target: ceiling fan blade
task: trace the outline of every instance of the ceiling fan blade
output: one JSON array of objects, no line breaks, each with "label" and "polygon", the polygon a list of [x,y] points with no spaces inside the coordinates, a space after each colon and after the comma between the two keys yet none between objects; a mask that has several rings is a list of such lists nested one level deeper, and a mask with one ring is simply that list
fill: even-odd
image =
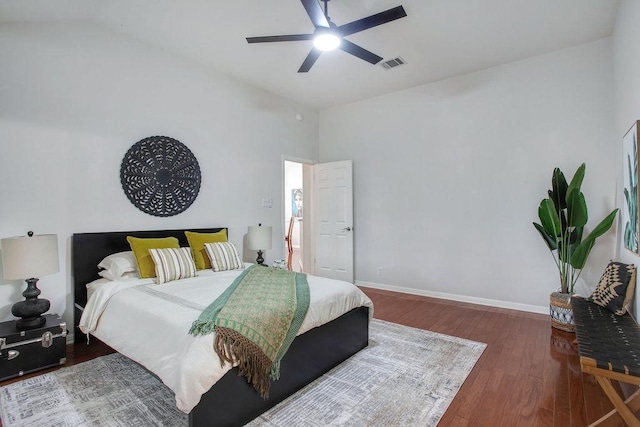
[{"label": "ceiling fan blade", "polygon": [[314,47],[309,53],[308,55],[301,66],[298,71],[298,73],[307,73],[316,61],[322,52],[321,50]]},{"label": "ceiling fan blade", "polygon": [[372,64],[376,64],[383,59],[383,58],[343,38],[340,45],[340,49]]},{"label": "ceiling fan blade", "polygon": [[301,1],[310,19],[316,28],[319,27],[324,27],[329,28],[329,23],[320,5],[317,0],[301,0]]},{"label": "ceiling fan blade", "polygon": [[396,7],[380,13],[337,27],[338,29],[343,36],[345,36],[359,32],[394,20],[408,16],[402,6],[398,6]]},{"label": "ceiling fan blade", "polygon": [[248,43],[254,43],[275,42],[298,41],[311,40],[314,36],[311,34],[294,34],[290,35],[265,36],[255,37],[247,37],[246,39]]}]

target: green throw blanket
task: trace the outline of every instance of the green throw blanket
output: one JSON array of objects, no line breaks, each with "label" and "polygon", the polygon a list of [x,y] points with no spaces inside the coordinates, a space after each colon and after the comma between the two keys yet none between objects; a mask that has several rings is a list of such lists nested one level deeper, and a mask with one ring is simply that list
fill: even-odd
[{"label": "green throw blanket", "polygon": [[195,335],[207,334],[215,331],[214,347],[223,364],[237,361],[240,375],[245,376],[263,398],[267,399],[271,380],[279,379],[280,362],[300,328],[308,310],[310,297],[306,275],[276,268],[254,265],[242,272],[223,294],[207,307],[193,324],[189,333]]}]

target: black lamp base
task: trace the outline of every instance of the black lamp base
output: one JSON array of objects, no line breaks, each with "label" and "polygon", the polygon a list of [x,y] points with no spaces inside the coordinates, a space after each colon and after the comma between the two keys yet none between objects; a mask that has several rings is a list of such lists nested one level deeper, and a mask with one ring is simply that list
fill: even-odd
[{"label": "black lamp base", "polygon": [[256,260],[257,264],[263,266],[267,266],[265,265],[264,264],[263,252],[262,250],[258,250],[258,256]]},{"label": "black lamp base", "polygon": [[16,323],[16,329],[21,330],[26,330],[36,328],[42,326],[47,320],[40,316],[50,309],[50,302],[45,299],[41,299],[37,298],[41,291],[37,288],[36,283],[38,279],[32,278],[26,280],[27,284],[27,288],[22,294],[26,300],[15,303],[12,307],[11,311],[14,316],[20,318]]}]

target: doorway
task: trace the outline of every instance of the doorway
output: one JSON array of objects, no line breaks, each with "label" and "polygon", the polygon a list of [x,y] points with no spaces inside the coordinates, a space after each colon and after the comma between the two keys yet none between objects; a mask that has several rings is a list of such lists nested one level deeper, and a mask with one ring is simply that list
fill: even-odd
[{"label": "doorway", "polygon": [[284,160],[284,202],[283,229],[285,233],[284,244],[284,258],[288,269],[298,272],[311,272],[309,254],[307,249],[310,240],[308,232],[310,220],[310,209],[304,209],[310,207],[310,190],[307,177],[310,165],[302,161],[290,160]]},{"label": "doorway", "polygon": [[285,264],[293,271],[353,282],[354,276],[353,232],[353,169],[351,160],[315,164],[311,161],[283,157],[283,225],[284,235],[282,241]]}]

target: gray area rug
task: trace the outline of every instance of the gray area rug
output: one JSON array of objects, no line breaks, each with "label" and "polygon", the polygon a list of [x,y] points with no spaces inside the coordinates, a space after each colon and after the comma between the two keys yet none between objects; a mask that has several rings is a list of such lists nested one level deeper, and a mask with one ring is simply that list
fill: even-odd
[{"label": "gray area rug", "polygon": [[[444,413],[485,348],[485,344],[373,319],[370,326],[370,346],[250,423],[251,427],[330,426],[435,426]],[[188,426],[188,417],[176,409],[173,393],[156,378],[134,362],[116,353],[25,380],[0,388],[0,412],[3,427],[42,426]]]}]

